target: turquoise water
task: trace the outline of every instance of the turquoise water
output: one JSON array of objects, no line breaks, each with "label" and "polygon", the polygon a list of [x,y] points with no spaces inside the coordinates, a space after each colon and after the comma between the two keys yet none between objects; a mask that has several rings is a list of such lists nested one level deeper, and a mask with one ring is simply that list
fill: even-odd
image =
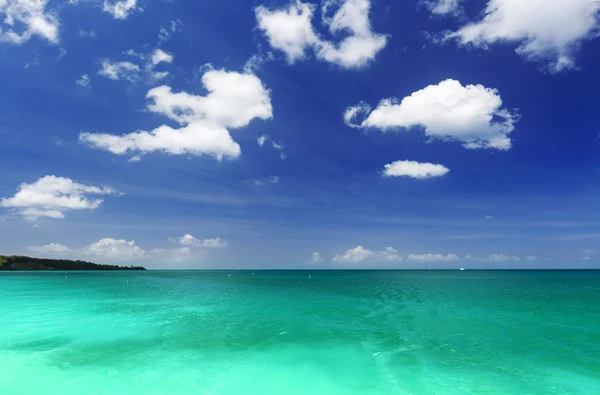
[{"label": "turquoise water", "polygon": [[550,271],[426,272],[404,271],[288,272],[188,272],[13,272],[0,274],[0,394],[314,394],[600,394],[600,271]]}]

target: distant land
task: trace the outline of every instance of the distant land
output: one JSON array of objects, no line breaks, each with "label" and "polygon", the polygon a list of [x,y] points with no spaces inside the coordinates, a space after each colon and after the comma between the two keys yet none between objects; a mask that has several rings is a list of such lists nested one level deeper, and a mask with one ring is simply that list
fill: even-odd
[{"label": "distant land", "polygon": [[8,271],[29,270],[33,271],[42,270],[124,270],[147,270],[143,267],[139,266],[133,266],[125,267],[114,265],[102,265],[79,260],[49,259],[35,258],[24,256],[4,256],[0,255],[0,271]]}]

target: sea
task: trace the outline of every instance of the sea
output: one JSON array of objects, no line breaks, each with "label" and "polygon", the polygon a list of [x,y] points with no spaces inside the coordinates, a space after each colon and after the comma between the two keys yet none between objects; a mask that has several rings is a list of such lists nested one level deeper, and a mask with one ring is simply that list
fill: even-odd
[{"label": "sea", "polygon": [[600,394],[600,271],[284,271],[0,272],[0,394],[262,394],[328,394],[533,394]]}]

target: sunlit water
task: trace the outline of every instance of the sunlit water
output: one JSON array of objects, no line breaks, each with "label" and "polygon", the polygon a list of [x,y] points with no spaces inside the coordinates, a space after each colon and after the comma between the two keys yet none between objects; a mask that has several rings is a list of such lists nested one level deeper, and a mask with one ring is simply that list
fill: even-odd
[{"label": "sunlit water", "polygon": [[334,272],[187,272],[13,272],[0,274],[0,394],[312,394],[600,394],[600,272],[583,271],[403,272],[379,271]]}]

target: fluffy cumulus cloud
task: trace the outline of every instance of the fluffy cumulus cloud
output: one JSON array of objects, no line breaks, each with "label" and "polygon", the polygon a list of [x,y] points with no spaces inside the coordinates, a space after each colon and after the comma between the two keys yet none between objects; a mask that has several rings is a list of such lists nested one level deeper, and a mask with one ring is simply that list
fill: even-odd
[{"label": "fluffy cumulus cloud", "polygon": [[335,262],[358,263],[363,261],[373,256],[374,252],[370,251],[359,245],[359,246],[348,250],[342,254],[336,254],[331,261]]},{"label": "fluffy cumulus cloud", "polygon": [[81,133],[79,137],[80,141],[86,143],[95,148],[107,150],[117,155],[137,152],[141,154],[158,151],[170,154],[212,155],[220,160],[224,157],[237,158],[241,152],[239,145],[234,141],[227,130],[223,128],[215,128],[202,123],[195,123],[179,128],[173,128],[167,125],[163,125],[151,131],[141,131],[119,136],[99,133]]},{"label": "fluffy cumulus cloud", "polygon": [[341,263],[358,263],[367,261],[376,263],[389,262],[415,261],[424,262],[432,262],[455,261],[459,259],[457,255],[451,254],[444,255],[427,253],[425,254],[412,254],[402,255],[394,248],[389,246],[380,251],[371,251],[359,245],[359,246],[348,250],[342,254],[336,254],[331,261]]},{"label": "fluffy cumulus cloud", "polygon": [[171,63],[172,63],[173,59],[173,56],[160,49],[156,49],[152,54],[151,57],[151,61],[152,65],[156,65],[162,62]]},{"label": "fluffy cumulus cloud", "polygon": [[317,252],[313,252],[311,258],[310,263],[314,264],[322,262],[323,260],[322,256]]},{"label": "fluffy cumulus cloud", "polygon": [[267,119],[272,118],[272,108],[270,98],[270,93],[263,85],[259,78],[252,74],[244,74],[219,70],[209,70],[202,76],[202,84],[209,92],[207,96],[195,96],[185,92],[173,93],[169,87],[163,86],[155,88],[148,92],[147,97],[153,101],[148,106],[149,110],[163,115],[181,124],[205,121],[209,123],[226,127],[237,128],[247,126],[254,118]]},{"label": "fluffy cumulus cloud", "polygon": [[51,243],[46,245],[29,247],[30,251],[41,256],[54,256],[59,255],[63,256],[68,255],[73,251],[69,247],[59,244],[55,243]]},{"label": "fluffy cumulus cloud", "polygon": [[[558,72],[576,67],[575,53],[582,42],[597,37],[600,27],[600,1],[570,0],[489,0],[480,20],[469,23],[457,30],[446,34],[446,40],[455,39],[461,44],[485,48],[492,44],[509,42],[518,43],[516,52],[530,60],[547,62],[551,72]],[[444,4],[454,2],[448,1],[437,1],[443,11]]]},{"label": "fluffy cumulus cloud", "polygon": [[426,262],[443,261],[455,261],[459,259],[456,255],[450,254],[445,255],[439,254],[433,254],[429,253],[425,254],[410,254],[403,256],[394,248],[389,246],[380,251],[375,251],[369,250],[360,245],[341,254],[336,254],[331,261],[338,263],[354,263],[367,262],[380,263],[391,262],[414,261]]},{"label": "fluffy cumulus cloud", "polygon": [[460,8],[459,4],[459,0],[426,0],[421,3],[426,6],[430,11],[434,15],[443,15],[454,14],[458,13]]},{"label": "fluffy cumulus cloud", "polygon": [[102,204],[103,199],[90,199],[87,195],[113,195],[117,192],[109,186],[100,187],[81,184],[67,178],[50,175],[42,178],[31,184],[24,183],[20,185],[16,194],[9,198],[3,198],[0,202],[1,207],[12,209],[19,215],[28,220],[34,220],[44,217],[62,219],[67,211],[76,210],[94,210]]},{"label": "fluffy cumulus cloud", "polygon": [[338,42],[322,39],[315,31],[313,24],[313,17],[316,9],[315,5],[297,0],[291,2],[286,8],[272,10],[260,5],[255,10],[258,26],[265,34],[272,48],[283,51],[290,65],[306,56],[307,50],[312,49],[319,59],[348,68],[355,68],[364,66],[374,59],[377,53],[385,47],[387,42],[387,36],[373,32],[368,16],[371,4],[369,0],[324,0],[321,7],[323,24],[327,27],[332,37],[345,36]]},{"label": "fluffy cumulus cloud", "polygon": [[427,262],[443,262],[456,261],[460,258],[453,254],[442,255],[444,254],[438,254],[426,253],[424,254],[409,254],[407,259],[410,261]]},{"label": "fluffy cumulus cloud", "polygon": [[0,16],[3,20],[0,23],[0,42],[6,42],[19,45],[27,41],[34,36],[38,36],[52,43],[58,43],[59,39],[58,28],[59,30],[59,22],[55,11],[47,9],[48,0],[0,0]]},{"label": "fluffy cumulus cloud", "polygon": [[286,9],[270,10],[263,6],[259,6],[255,10],[258,26],[266,35],[271,46],[276,49],[283,51],[291,64],[298,60],[304,58],[306,48],[313,46],[320,41],[312,28],[312,19],[315,8],[313,4],[297,1],[291,3]]},{"label": "fluffy cumulus cloud", "polygon": [[510,149],[511,143],[509,135],[514,129],[514,125],[518,120],[518,115],[502,107],[502,100],[497,90],[479,85],[462,85],[459,81],[448,79],[415,92],[399,101],[395,98],[383,99],[373,111],[366,103],[347,108],[343,116],[345,123],[352,127],[367,128],[375,128],[384,132],[419,127],[423,128],[426,135],[436,139],[461,141],[467,149],[490,148],[502,150]]},{"label": "fluffy cumulus cloud", "polygon": [[134,260],[142,258],[146,255],[146,251],[135,245],[135,241],[117,240],[110,238],[105,238],[85,247],[81,254],[84,256],[98,257],[113,261],[123,261]]},{"label": "fluffy cumulus cloud", "polygon": [[173,92],[171,88],[165,85],[151,89],[147,95],[149,111],[162,115],[179,123],[182,127],[176,128],[163,125],[151,131],[140,131],[124,135],[80,133],[79,140],[93,147],[106,150],[118,155],[127,154],[141,154],[156,151],[172,154],[212,155],[220,160],[224,157],[237,158],[241,152],[239,145],[232,139],[228,129],[245,127],[254,119],[269,119],[273,116],[269,92],[256,75],[210,69],[202,76],[202,84],[209,93],[205,96],[192,95],[186,92]]},{"label": "fluffy cumulus cloud", "polygon": [[132,14],[136,11],[137,0],[116,0],[118,1],[110,0],[104,0],[103,7],[104,12],[111,14],[115,19],[126,19]]},{"label": "fluffy cumulus cloud", "polygon": [[174,248],[156,248],[149,250],[144,249],[136,244],[134,240],[130,241],[123,239],[104,238],[81,248],[71,248],[61,244],[53,243],[41,246],[34,246],[27,248],[37,256],[59,257],[64,258],[88,260],[101,263],[108,262],[147,260],[160,260],[160,262],[171,262],[196,261],[208,255],[205,249],[198,249],[193,247],[218,248],[226,246],[225,240],[217,239],[198,240],[189,234],[181,238],[182,246]]},{"label": "fluffy cumulus cloud", "polygon": [[205,239],[203,240],[195,238],[192,234],[186,234],[179,239],[179,244],[190,247],[216,248],[223,248],[227,246],[227,242],[221,238]]},{"label": "fluffy cumulus cloud", "polygon": [[114,62],[107,59],[101,60],[100,69],[97,74],[113,80],[126,80],[132,82],[136,81],[139,77],[140,71],[140,67],[133,63],[126,61],[118,62]]},{"label": "fluffy cumulus cloud", "polygon": [[403,256],[399,255],[397,250],[392,247],[387,246],[383,251],[381,251],[376,255],[386,261],[403,261]]},{"label": "fluffy cumulus cloud", "polygon": [[448,173],[449,169],[442,165],[430,163],[422,163],[414,161],[404,160],[400,160],[384,166],[384,177],[407,177],[419,179],[424,179],[438,177],[442,176]]}]

